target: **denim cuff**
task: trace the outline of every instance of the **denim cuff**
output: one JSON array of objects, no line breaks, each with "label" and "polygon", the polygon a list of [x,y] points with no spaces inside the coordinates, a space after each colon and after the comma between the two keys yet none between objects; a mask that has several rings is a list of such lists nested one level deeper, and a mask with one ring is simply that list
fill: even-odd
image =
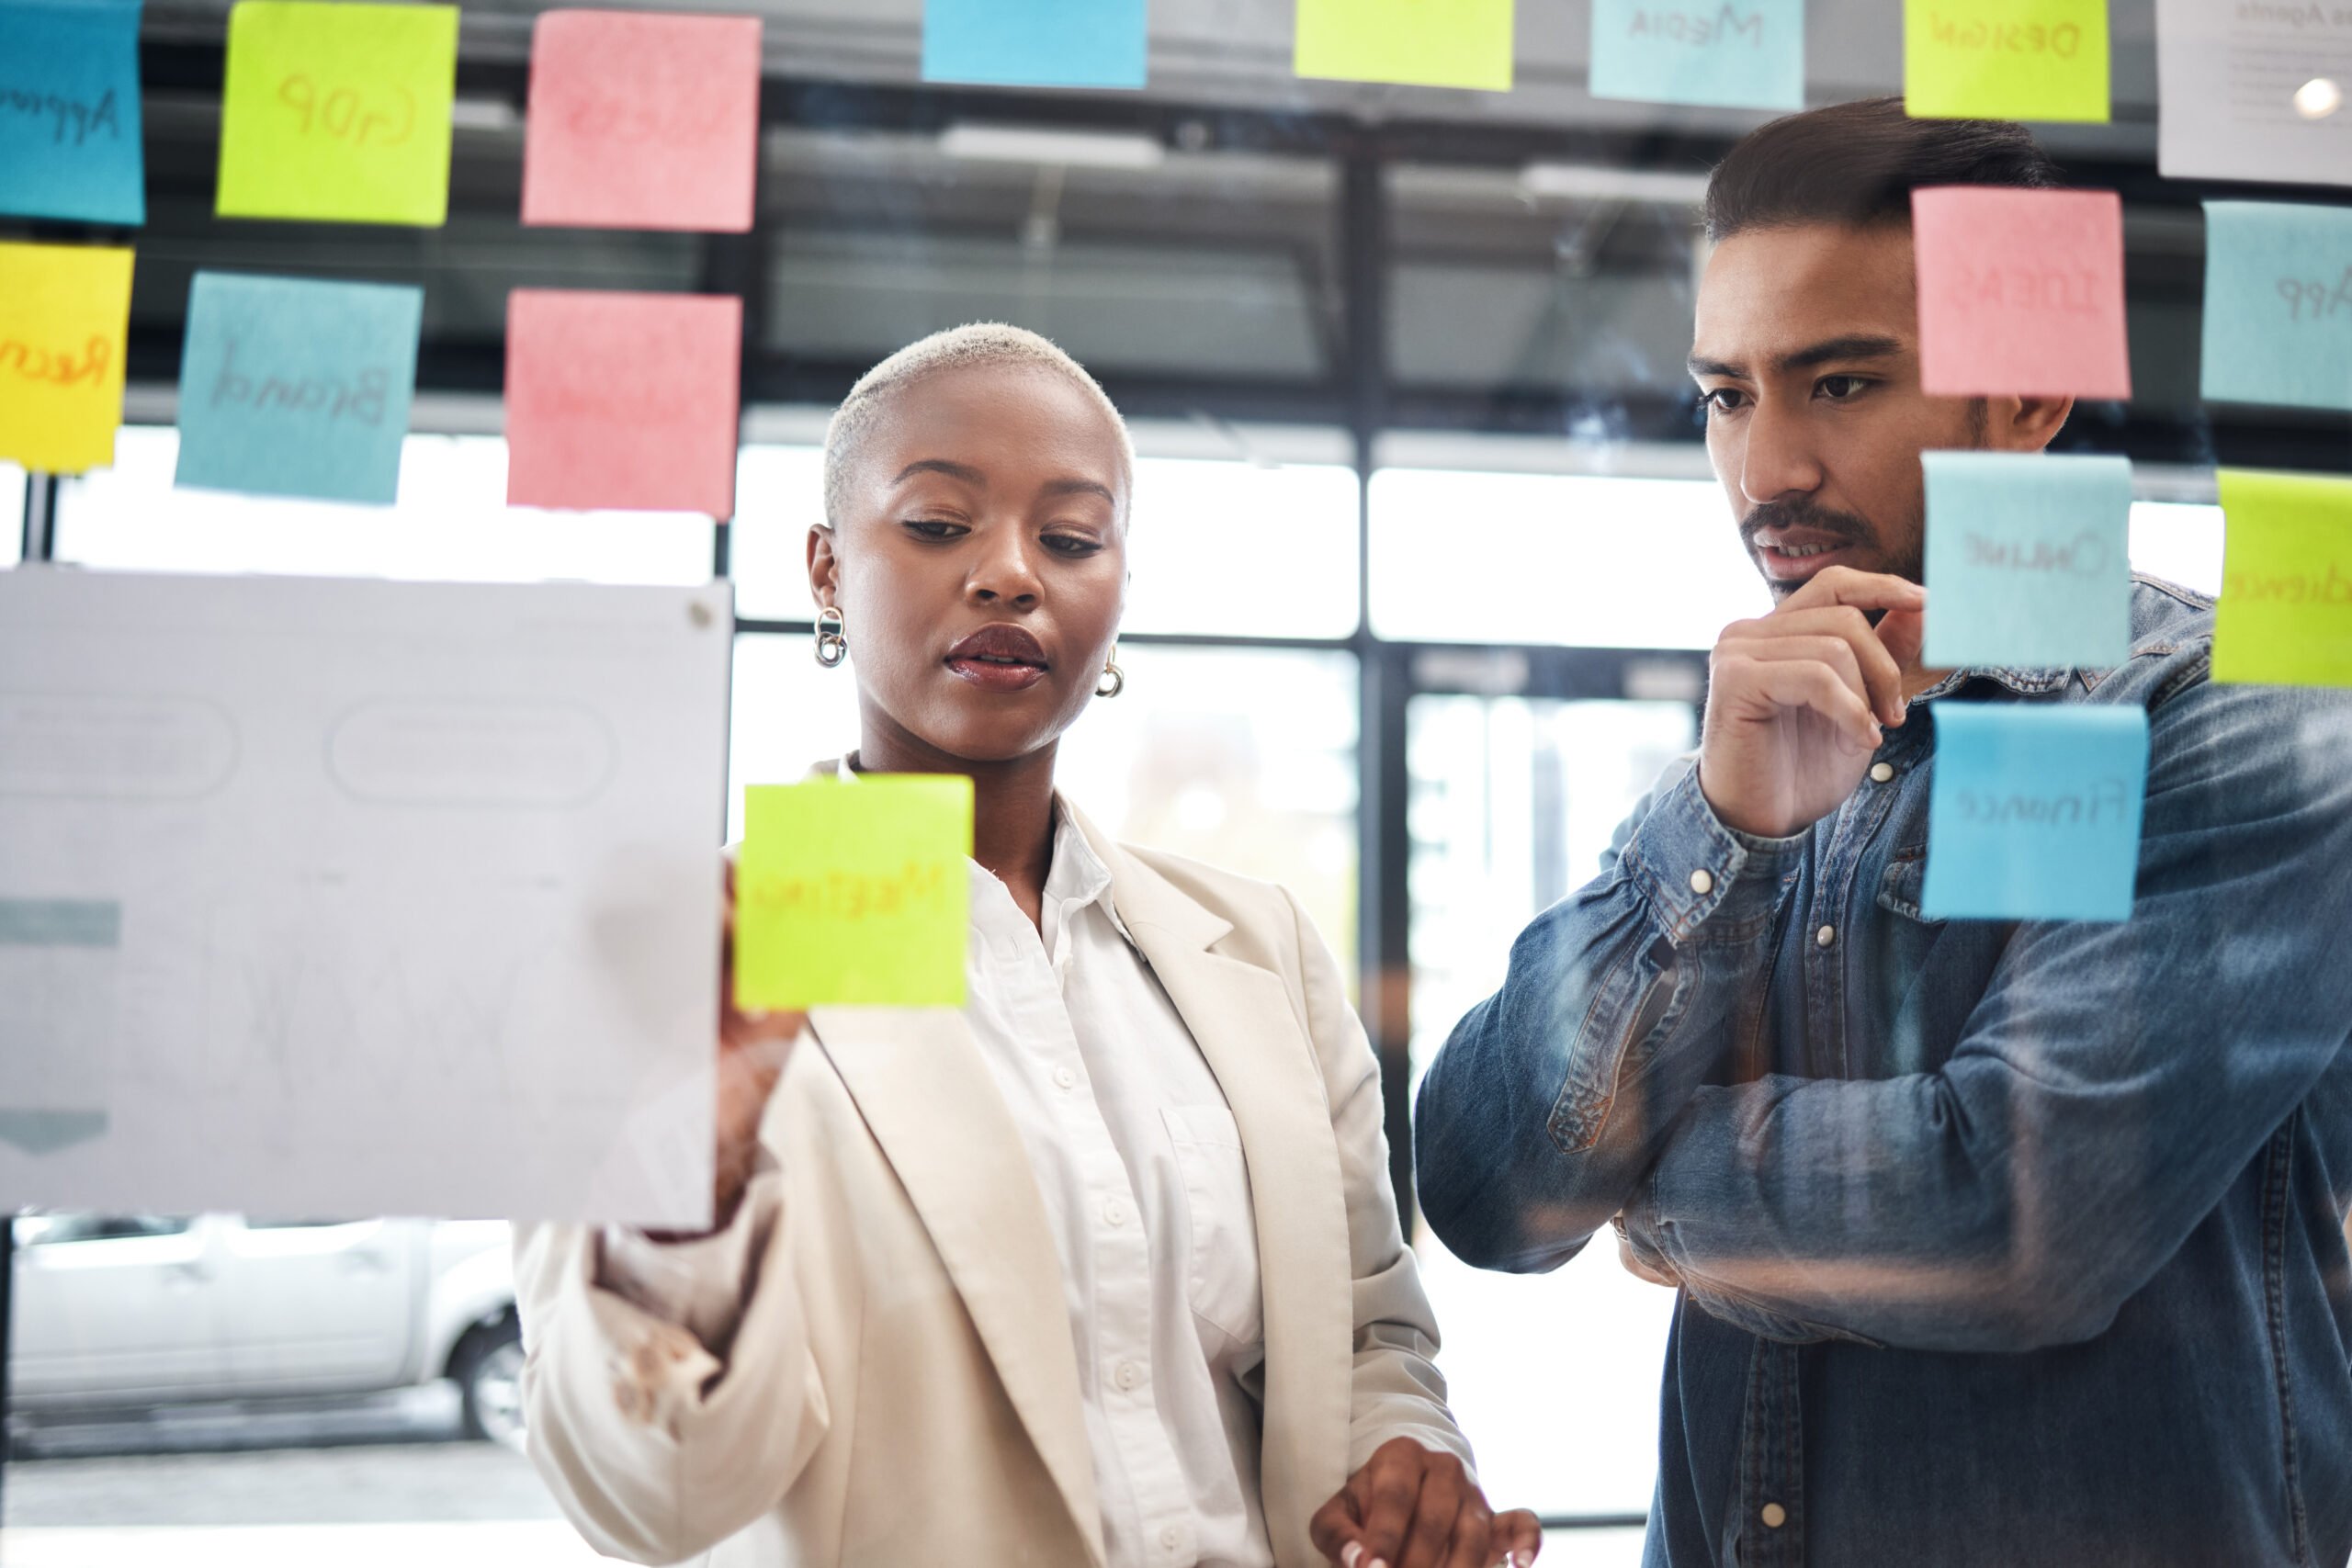
[{"label": "denim cuff", "polygon": [[1809,831],[1780,839],[1761,838],[1732,829],[1719,819],[1702,795],[1695,759],[1680,779],[1657,797],[1629,841],[1624,856],[1668,941],[1679,948],[1702,931],[1716,940],[1744,940],[1769,924],[1795,879]]}]

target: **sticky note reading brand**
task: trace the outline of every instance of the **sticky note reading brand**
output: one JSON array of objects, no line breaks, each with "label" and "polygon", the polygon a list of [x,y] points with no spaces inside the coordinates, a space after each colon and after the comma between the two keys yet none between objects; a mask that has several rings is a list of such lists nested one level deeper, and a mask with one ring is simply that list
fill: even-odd
[{"label": "sticky note reading brand", "polygon": [[1905,108],[1917,118],[1974,118],[2104,122],[2110,118],[2108,0],[1905,0]]},{"label": "sticky note reading brand", "polygon": [[2255,402],[2352,411],[2352,208],[2209,200],[2202,340],[2201,392],[2208,400]]},{"label": "sticky note reading brand", "polygon": [[450,6],[318,3],[314,0],[239,0],[230,16],[217,209],[223,216],[439,226],[446,221],[458,11]]},{"label": "sticky note reading brand", "polygon": [[1306,77],[1506,91],[1511,86],[1514,51],[1512,0],[1296,0],[1294,63],[1295,74]]},{"label": "sticky note reading brand", "polygon": [[959,1007],[964,1003],[973,814],[972,782],[963,776],[869,775],[852,781],[824,779],[745,790],[745,836],[737,856],[734,998],[742,1009],[794,1010],[824,1005]]},{"label": "sticky note reading brand", "polygon": [[1924,657],[1929,665],[2108,669],[2129,657],[2131,468],[2123,457],[1953,451],[1926,453],[1926,582],[1930,593]]},{"label": "sticky note reading brand", "polygon": [[78,473],[110,464],[122,411],[125,354],[133,256],[130,249],[0,243],[0,457],[41,473]]},{"label": "sticky note reading brand", "polygon": [[143,164],[137,42],[141,7],[138,0],[0,0],[0,213],[134,226],[144,222]]},{"label": "sticky note reading brand", "polygon": [[761,57],[761,22],[756,17],[705,17],[577,10],[542,12],[534,27],[521,215],[527,224],[744,232],[752,224]]},{"label": "sticky note reading brand", "polygon": [[1720,0],[1661,5],[1653,0],[1593,0],[1589,90],[1597,97],[1717,106],[1794,109],[1804,107],[1804,0]]},{"label": "sticky note reading brand", "polygon": [[2133,899],[2149,746],[2146,710],[2137,706],[1946,703],[1931,705],[1935,746],[1922,912],[1930,918],[2120,920],[2129,918]]},{"label": "sticky note reading brand", "polygon": [[2125,321],[2120,202],[2115,192],[1935,186],[1912,193],[1923,390],[1935,396],[2059,395],[2128,399],[2131,386]]},{"label": "sticky note reading brand", "polygon": [[2216,610],[2211,677],[2217,682],[2352,687],[2352,479],[2222,469],[2218,478],[2225,525],[2223,584]]},{"label": "sticky note reading brand", "polygon": [[921,73],[925,81],[1071,88],[1138,89],[1146,85],[1148,71],[1147,0],[925,0]]}]

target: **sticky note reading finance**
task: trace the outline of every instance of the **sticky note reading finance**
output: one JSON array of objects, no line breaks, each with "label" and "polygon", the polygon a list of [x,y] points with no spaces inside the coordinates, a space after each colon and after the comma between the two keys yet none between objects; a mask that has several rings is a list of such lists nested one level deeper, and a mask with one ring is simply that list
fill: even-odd
[{"label": "sticky note reading finance", "polygon": [[2132,475],[2125,457],[1939,450],[1923,454],[1926,481],[1926,582],[1929,594],[1924,658],[1931,667],[2113,668],[2129,658],[2131,570],[2128,553]]},{"label": "sticky note reading finance", "polygon": [[1302,77],[1507,91],[1513,85],[1513,0],[1296,0],[1294,69]]},{"label": "sticky note reading finance", "polygon": [[111,464],[123,406],[124,365],[133,257],[130,249],[0,243],[0,457],[40,473],[78,473]]},{"label": "sticky note reading finance", "polygon": [[315,0],[239,0],[230,14],[217,209],[221,216],[439,226],[447,216],[458,10],[452,6],[319,3]]},{"label": "sticky note reading finance", "polygon": [[1146,85],[1148,71],[1147,0],[925,0],[921,73],[925,81],[1069,88],[1138,89]]},{"label": "sticky note reading finance", "polygon": [[130,226],[144,223],[143,162],[137,44],[141,8],[140,0],[0,0],[0,213]]},{"label": "sticky note reading finance", "polygon": [[972,781],[963,776],[869,775],[852,781],[827,779],[746,789],[745,834],[737,857],[734,997],[739,1008],[796,1010],[814,1006],[961,1007],[966,998],[965,957],[969,919],[973,807]]},{"label": "sticky note reading finance", "polygon": [[1720,0],[1712,7],[1692,2],[1659,5],[1654,0],[1593,0],[1589,85],[1595,97],[1713,106],[1794,109],[1804,107],[1804,0]]},{"label": "sticky note reading finance", "polygon": [[2133,900],[2149,747],[2146,714],[2141,707],[1939,702],[1931,705],[1935,743],[1922,912],[1929,918],[2121,920],[2129,917]]},{"label": "sticky note reading finance", "polygon": [[[2201,394],[2208,400],[2253,402],[2352,411],[2352,208],[2209,200],[2202,340]],[[2352,161],[2352,132],[2346,133],[2346,157]]]},{"label": "sticky note reading finance", "polygon": [[2216,606],[2211,674],[2215,682],[2352,687],[2352,479],[2222,469],[2217,478],[2225,523],[2223,583]]},{"label": "sticky note reading finance", "polygon": [[2132,391],[2126,334],[2120,202],[2115,192],[1936,186],[1914,191],[1913,205],[1923,390],[1937,396],[2041,395],[2125,399]]},{"label": "sticky note reading finance", "polygon": [[2105,122],[2110,118],[2108,0],[1905,0],[1905,111],[1914,118],[1970,118]]}]

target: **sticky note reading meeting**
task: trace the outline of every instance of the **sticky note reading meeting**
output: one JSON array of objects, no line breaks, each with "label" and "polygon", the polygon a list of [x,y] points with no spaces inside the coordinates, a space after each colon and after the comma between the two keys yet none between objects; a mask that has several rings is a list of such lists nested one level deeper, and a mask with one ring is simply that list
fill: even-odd
[{"label": "sticky note reading meeting", "polygon": [[2206,202],[2207,264],[2202,329],[2201,392],[2205,399],[2352,411],[2352,208],[2233,201]]},{"label": "sticky note reading meeting", "polygon": [[2139,706],[1943,702],[1931,705],[1935,746],[1922,912],[1930,918],[2119,920],[2129,918],[2134,895],[2149,744],[2146,712]]},{"label": "sticky note reading meeting", "polygon": [[2056,395],[2121,399],[2131,391],[2125,315],[2120,201],[2115,192],[1933,186],[1912,193],[1923,389],[1936,396]]},{"label": "sticky note reading meeting", "polygon": [[2108,0],[1905,0],[1905,111],[1918,118],[1980,118],[2098,122],[2110,119]]},{"label": "sticky note reading meeting", "polygon": [[139,0],[0,0],[0,213],[124,225],[143,224],[145,212],[137,41],[141,8]]},{"label": "sticky note reading meeting", "polygon": [[2222,469],[2217,479],[2225,522],[2223,585],[2216,604],[2212,672],[2215,682],[2352,687],[2352,479]]},{"label": "sticky note reading meeting", "polygon": [[124,366],[133,256],[129,249],[0,243],[0,457],[39,472],[76,473],[110,464],[122,411]]},{"label": "sticky note reading meeting", "polygon": [[1592,12],[1590,85],[1596,97],[1734,107],[1798,109],[1804,106],[1804,0],[1720,0],[1714,5],[1660,5],[1652,0],[1595,0]]},{"label": "sticky note reading meeting", "polygon": [[1926,581],[1930,594],[1924,658],[1937,668],[1977,665],[2107,669],[2129,657],[2131,467],[2120,457],[1962,451],[1924,453],[1927,502]]}]

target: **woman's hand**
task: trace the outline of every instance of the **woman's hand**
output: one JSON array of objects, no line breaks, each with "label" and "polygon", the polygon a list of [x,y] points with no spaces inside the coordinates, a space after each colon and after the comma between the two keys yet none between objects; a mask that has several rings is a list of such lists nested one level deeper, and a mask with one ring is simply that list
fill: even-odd
[{"label": "woman's hand", "polygon": [[1494,1568],[1502,1563],[1526,1568],[1542,1550],[1541,1531],[1534,1515],[1523,1509],[1496,1516],[1455,1454],[1429,1450],[1407,1437],[1385,1443],[1309,1521],[1312,1543],[1340,1568]]}]

